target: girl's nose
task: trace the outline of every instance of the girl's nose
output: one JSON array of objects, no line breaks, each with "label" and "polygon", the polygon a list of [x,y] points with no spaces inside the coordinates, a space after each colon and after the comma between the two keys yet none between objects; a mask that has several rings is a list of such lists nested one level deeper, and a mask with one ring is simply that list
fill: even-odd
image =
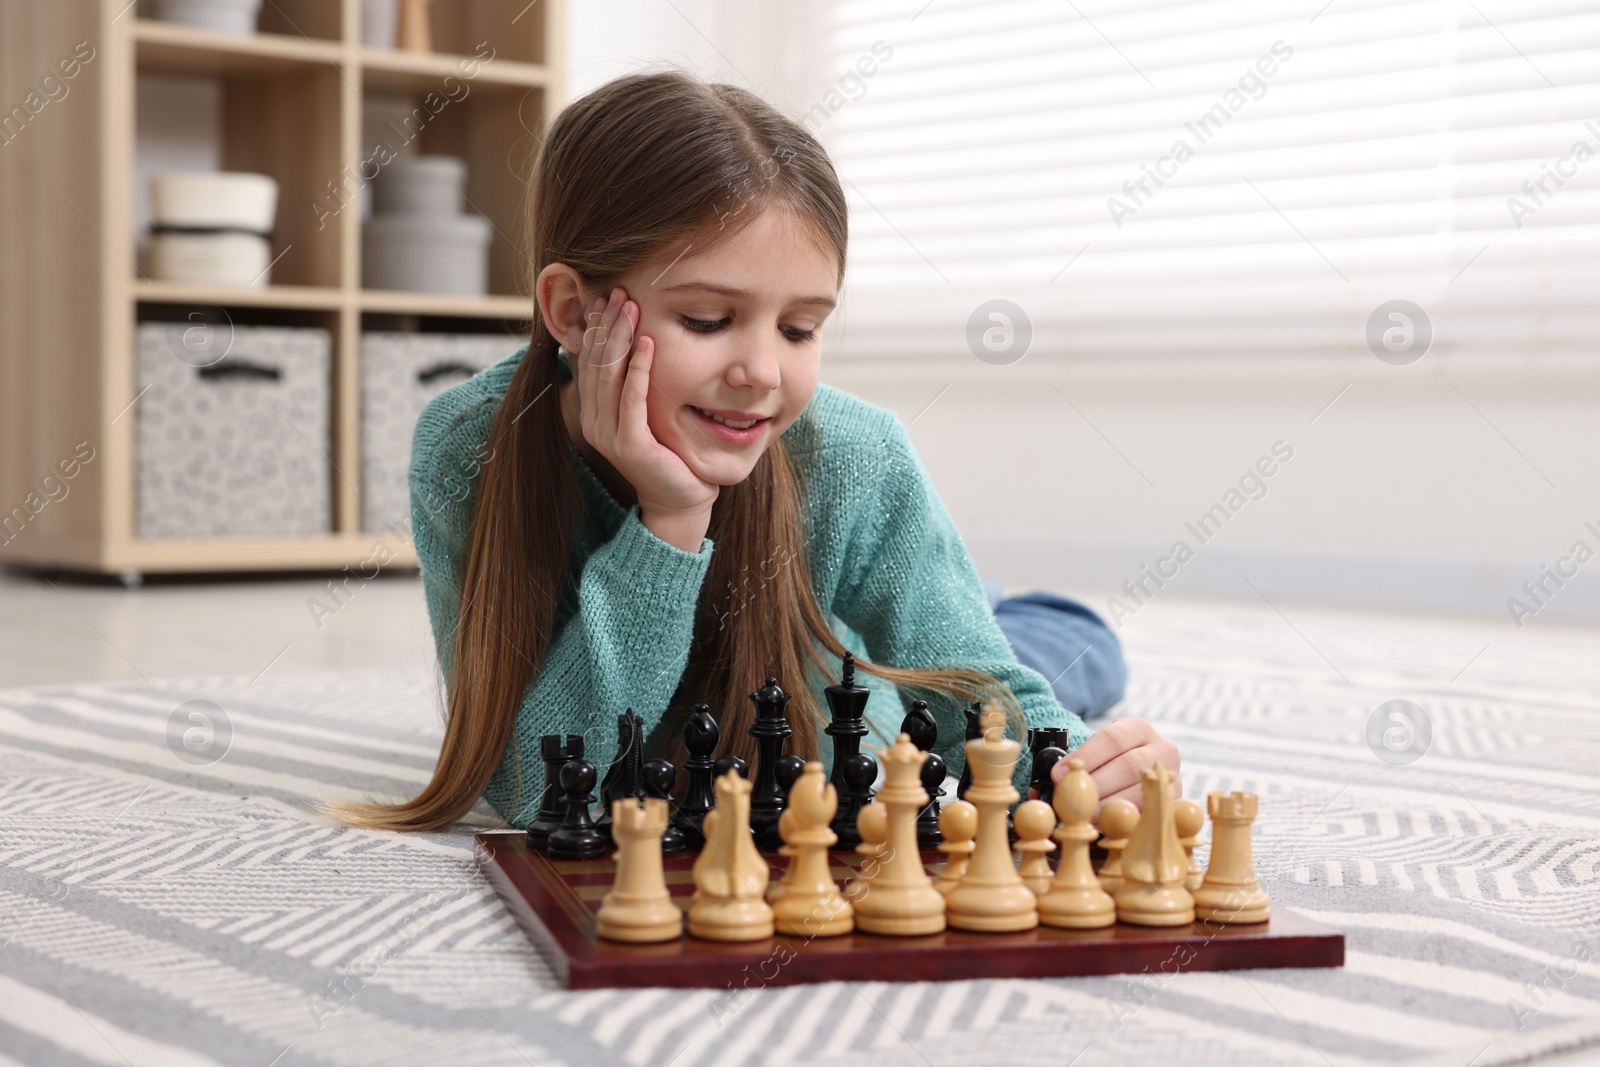
[{"label": "girl's nose", "polygon": [[730,384],[754,390],[772,390],[777,388],[781,381],[781,377],[776,338],[754,339],[740,348],[740,352],[727,374]]}]

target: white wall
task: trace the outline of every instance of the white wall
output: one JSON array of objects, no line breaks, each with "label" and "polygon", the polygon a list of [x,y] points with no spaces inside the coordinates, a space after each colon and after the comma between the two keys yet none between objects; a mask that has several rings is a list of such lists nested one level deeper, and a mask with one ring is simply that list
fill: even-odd
[{"label": "white wall", "polygon": [[[1496,613],[1516,633],[1506,600],[1515,595],[1536,606],[1519,588],[1583,542],[1600,553],[1600,369],[1466,366],[1439,352],[1405,368],[1367,359],[1298,366],[1065,365],[1040,348],[1010,368],[933,358],[912,368],[879,361],[852,347],[847,329],[831,336],[824,380],[899,411],[983,574],[1008,585],[1102,589],[1090,602],[1107,611],[1106,592],[1137,579],[1181,538],[1196,552],[1161,589],[1145,579],[1157,598],[1204,592],[1279,599],[1315,598]],[[569,30],[573,96],[640,65],[668,62],[752,88],[793,115],[802,112],[836,76],[803,53],[808,6],[688,0],[665,4],[605,0],[572,7]],[[1247,501],[1205,545],[1183,526],[1223,496],[1280,439],[1295,451],[1268,481],[1264,498]],[[1575,614],[1600,615],[1600,559],[1560,586],[1545,578],[1546,605],[1522,624],[1535,628]],[[836,324],[849,322],[849,291]]]}]

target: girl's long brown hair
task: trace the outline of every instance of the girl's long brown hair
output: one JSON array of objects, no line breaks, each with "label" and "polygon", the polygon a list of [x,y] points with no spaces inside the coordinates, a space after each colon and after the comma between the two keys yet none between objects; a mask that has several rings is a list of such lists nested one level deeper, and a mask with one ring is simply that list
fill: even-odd
[{"label": "girl's long brown hair", "polygon": [[[607,292],[630,270],[692,243],[703,252],[769,208],[788,211],[836,256],[842,285],[847,237],[847,204],[824,148],[802,127],[747,90],[669,71],[623,76],[563,108],[538,153],[531,182],[529,265],[533,279],[552,261],[572,266],[591,294]],[[449,578],[460,595],[453,636],[438,635],[448,697],[444,737],[432,779],[419,795],[396,804],[348,801],[324,804],[323,811],[353,825],[418,832],[446,827],[472,809],[504,754],[522,699],[553,643],[555,614],[565,591],[576,525],[590,519],[568,456],[567,433],[557,397],[557,343],[535,306],[531,340],[496,414],[466,545]],[[724,749],[753,760],[751,692],[771,675],[790,692],[791,751],[815,758],[819,726],[827,721],[811,683],[814,678],[835,679],[845,648],[833,634],[814,596],[808,567],[806,486],[781,439],[775,440],[744,482],[721,488],[706,535],[716,544],[697,607],[693,647],[668,718],[680,719],[689,703],[709,703],[721,727]],[[908,697],[997,702],[1017,725],[1023,717],[1014,695],[989,674],[969,668],[918,669],[871,663],[858,657],[857,668],[894,682]],[[512,752],[518,766],[538,761],[535,753]]]}]

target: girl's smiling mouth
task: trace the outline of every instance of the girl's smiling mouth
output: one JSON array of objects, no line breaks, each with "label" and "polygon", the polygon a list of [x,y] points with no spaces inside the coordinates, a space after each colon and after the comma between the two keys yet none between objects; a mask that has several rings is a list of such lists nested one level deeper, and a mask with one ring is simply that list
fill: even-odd
[{"label": "girl's smiling mouth", "polygon": [[754,413],[736,412],[713,412],[688,404],[700,422],[720,437],[733,443],[746,444],[754,442],[761,436],[764,426],[771,419]]}]

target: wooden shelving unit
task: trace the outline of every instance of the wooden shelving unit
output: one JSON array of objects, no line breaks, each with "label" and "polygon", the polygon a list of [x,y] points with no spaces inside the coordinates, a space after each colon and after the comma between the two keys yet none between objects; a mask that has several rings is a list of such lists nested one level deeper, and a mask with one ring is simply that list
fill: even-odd
[{"label": "wooden shelving unit", "polygon": [[[60,100],[53,100],[0,148],[0,557],[1,562],[119,574],[369,567],[376,553],[395,566],[416,565],[409,542],[360,529],[360,339],[363,328],[460,328],[465,323],[525,325],[530,313],[522,249],[527,174],[541,133],[561,103],[564,4],[559,0],[441,0],[433,5],[433,54],[368,49],[360,35],[361,0],[277,0],[263,6],[257,34],[243,38],[155,20],[125,0],[0,0],[0,101],[20,101],[81,40],[94,49]],[[140,538],[135,527],[137,386],[134,335],[139,321],[180,318],[194,310],[240,316],[244,321],[326,325],[334,339],[330,441],[333,530],[312,538]],[[280,188],[271,285],[247,288],[153,282],[139,275],[133,226],[138,77],[145,73],[218,82],[222,101],[222,168],[271,174]],[[468,164],[468,206],[493,222],[488,297],[362,290],[360,219],[348,190],[371,146],[362,144],[363,100],[374,94],[422,99],[432,91],[450,99],[414,132],[418,152],[461,156]],[[57,468],[81,441],[95,453],[68,482]]]}]

